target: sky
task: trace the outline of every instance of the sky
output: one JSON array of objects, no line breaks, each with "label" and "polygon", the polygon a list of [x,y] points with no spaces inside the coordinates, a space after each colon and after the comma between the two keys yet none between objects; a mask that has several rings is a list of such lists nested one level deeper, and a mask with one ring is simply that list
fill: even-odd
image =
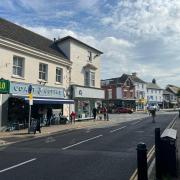
[{"label": "sky", "polygon": [[160,87],[165,88],[167,84],[172,84],[180,87],[180,4],[180,0],[0,0],[0,16],[4,18],[40,34],[53,40],[53,38],[61,38],[68,35],[72,36],[98,49],[103,52],[101,59],[101,79],[119,77],[124,73],[130,74],[134,72],[143,80],[150,83],[154,77],[157,83]]}]

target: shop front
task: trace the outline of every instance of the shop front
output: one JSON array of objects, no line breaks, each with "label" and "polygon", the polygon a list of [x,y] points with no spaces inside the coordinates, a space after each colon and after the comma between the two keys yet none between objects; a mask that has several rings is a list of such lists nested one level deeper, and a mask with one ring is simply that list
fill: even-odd
[{"label": "shop front", "polygon": [[104,90],[97,88],[92,88],[75,85],[74,86],[73,84],[72,89],[73,98],[75,102],[75,110],[78,119],[88,119],[92,118],[92,111],[94,107],[98,108],[98,107],[102,106],[102,101],[104,98]]},{"label": "shop front", "polygon": [[[32,84],[32,89],[33,103],[31,107],[32,111],[32,118],[37,118],[40,112],[43,116],[43,118],[46,118],[47,112],[49,109],[54,110],[56,110],[56,115],[57,113],[59,114],[67,116],[69,115],[69,108],[70,104],[74,104],[74,101],[69,99],[65,99],[64,96],[64,88],[59,88],[47,86]],[[8,101],[8,121],[23,124],[27,124],[28,120],[29,110],[28,88],[30,84],[26,83],[22,83],[12,82],[10,84],[10,93]]]}]

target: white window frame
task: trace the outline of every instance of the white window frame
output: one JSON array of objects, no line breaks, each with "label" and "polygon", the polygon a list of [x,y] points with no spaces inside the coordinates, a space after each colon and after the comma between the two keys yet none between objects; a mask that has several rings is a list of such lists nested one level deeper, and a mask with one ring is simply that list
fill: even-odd
[{"label": "white window frame", "polygon": [[86,70],[84,73],[84,85],[90,87],[95,87],[95,72],[94,71]]},{"label": "white window frame", "polygon": [[[12,72],[14,76],[20,77],[24,77],[24,72],[25,62],[25,58],[17,56],[13,56],[13,70],[12,71],[14,72]],[[20,61],[21,63],[22,64],[19,63]],[[16,64],[15,62],[16,60]]]},{"label": "white window frame", "polygon": [[[47,81],[48,79],[48,64],[43,63],[39,63],[39,79],[42,80]],[[42,68],[40,67],[43,66]],[[44,77],[43,78],[43,76],[44,76]]]},{"label": "white window frame", "polygon": [[[59,67],[56,67],[56,82],[59,83],[63,83],[63,69]],[[61,73],[59,75],[57,72],[57,71]]]}]

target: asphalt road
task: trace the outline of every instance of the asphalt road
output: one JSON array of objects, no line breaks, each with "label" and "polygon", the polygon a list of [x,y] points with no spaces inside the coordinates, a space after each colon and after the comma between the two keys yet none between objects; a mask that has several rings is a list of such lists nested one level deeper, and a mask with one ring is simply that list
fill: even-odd
[{"label": "asphalt road", "polygon": [[138,142],[145,142],[149,151],[154,144],[154,131],[155,127],[160,127],[162,132],[176,115],[174,114],[161,114],[156,117],[156,123],[152,123],[151,117],[121,123],[117,123],[115,126],[98,128],[77,130],[71,132],[58,134],[25,142],[23,142],[0,148],[0,180],[78,180],[128,180],[136,168],[136,149]]}]

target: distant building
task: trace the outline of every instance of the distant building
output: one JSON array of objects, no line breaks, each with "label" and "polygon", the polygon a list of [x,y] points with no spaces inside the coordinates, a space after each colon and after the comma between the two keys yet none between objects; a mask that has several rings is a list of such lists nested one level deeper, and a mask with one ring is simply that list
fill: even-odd
[{"label": "distant building", "polygon": [[101,88],[105,90],[105,97],[106,103],[108,103],[111,105],[126,107],[132,107],[137,110],[144,110],[147,102],[146,95],[146,82],[137,77],[137,73],[132,73],[132,75],[127,74],[123,74],[121,77],[108,79],[104,80],[101,80]]},{"label": "distant building", "polygon": [[155,78],[154,80],[153,78],[152,83],[147,83],[147,104],[150,105],[159,105],[161,108],[163,105],[163,89],[157,85]]},{"label": "distant building", "polygon": [[177,105],[177,96],[173,93],[169,91],[165,90],[163,90],[163,108],[175,108],[173,107]]}]

